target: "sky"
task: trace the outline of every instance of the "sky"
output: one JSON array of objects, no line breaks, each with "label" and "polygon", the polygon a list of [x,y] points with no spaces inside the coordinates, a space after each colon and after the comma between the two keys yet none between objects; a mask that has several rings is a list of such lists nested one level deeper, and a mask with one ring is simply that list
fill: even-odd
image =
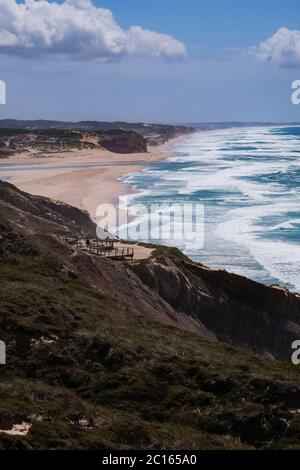
[{"label": "sky", "polygon": [[300,2],[293,0],[244,0],[240,2],[232,0],[57,0],[0,0],[0,79],[7,83],[7,105],[0,105],[0,118],[77,120],[132,121],[183,123],[233,121],[300,121],[300,106],[291,104],[292,82],[300,79]]}]

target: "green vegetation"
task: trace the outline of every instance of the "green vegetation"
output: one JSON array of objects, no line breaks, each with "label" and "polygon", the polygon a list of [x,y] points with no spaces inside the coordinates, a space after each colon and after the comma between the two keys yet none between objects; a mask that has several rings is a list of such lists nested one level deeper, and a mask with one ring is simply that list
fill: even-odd
[{"label": "green vegetation", "polygon": [[300,407],[299,374],[297,369],[288,364],[266,360],[255,354],[223,344],[205,341],[196,335],[178,330],[133,314],[116,300],[107,297],[90,285],[78,270],[68,247],[47,236],[23,236],[15,234],[5,220],[0,219],[0,323],[1,339],[7,343],[7,366],[0,367],[0,429],[10,429],[15,424],[26,422],[32,425],[26,436],[10,436],[0,432],[0,449],[128,449],[132,448],[187,449],[300,448],[300,421],[295,410]]}]

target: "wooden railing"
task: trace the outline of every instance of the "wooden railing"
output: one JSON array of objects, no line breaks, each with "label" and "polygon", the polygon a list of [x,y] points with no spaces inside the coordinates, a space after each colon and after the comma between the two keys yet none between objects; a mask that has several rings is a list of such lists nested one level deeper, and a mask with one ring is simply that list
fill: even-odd
[{"label": "wooden railing", "polygon": [[60,238],[70,245],[85,252],[91,253],[91,254],[115,260],[132,260],[134,257],[134,249],[129,247],[122,247],[114,248],[114,240],[108,240],[86,239],[81,239],[75,236],[61,236]]},{"label": "wooden railing", "polygon": [[117,260],[126,259],[133,259],[134,255],[134,249],[132,248],[113,248],[108,250],[106,247],[96,246],[90,245],[83,248],[83,251],[86,251],[92,254],[100,256]]}]

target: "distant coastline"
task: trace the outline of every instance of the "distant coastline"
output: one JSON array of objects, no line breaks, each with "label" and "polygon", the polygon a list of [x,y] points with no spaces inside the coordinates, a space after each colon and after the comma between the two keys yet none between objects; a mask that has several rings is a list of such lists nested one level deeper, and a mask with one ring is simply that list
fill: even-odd
[{"label": "distant coastline", "polygon": [[31,194],[40,195],[64,202],[89,212],[90,216],[94,219],[98,205],[104,203],[115,203],[121,195],[130,193],[132,189],[119,179],[130,173],[137,173],[151,164],[171,157],[171,146],[186,136],[177,136],[164,144],[149,148],[148,153],[118,154],[101,149],[86,149],[61,153],[57,156],[50,156],[46,158],[33,158],[26,154],[22,154],[6,159],[0,159],[0,177],[10,182],[22,190]]}]

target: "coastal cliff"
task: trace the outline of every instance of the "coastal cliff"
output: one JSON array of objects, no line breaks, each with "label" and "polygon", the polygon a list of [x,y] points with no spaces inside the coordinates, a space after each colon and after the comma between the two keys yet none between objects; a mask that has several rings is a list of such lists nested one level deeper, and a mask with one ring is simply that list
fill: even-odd
[{"label": "coastal cliff", "polygon": [[102,133],[99,137],[99,144],[106,149],[112,152],[117,153],[122,153],[126,154],[135,153],[147,153],[147,143],[145,138],[139,134],[133,131],[111,130]]},{"label": "coastal cliff", "polygon": [[[104,449],[154,448],[159,449],[207,449],[300,448],[299,429],[300,388],[298,368],[277,359],[289,360],[291,341],[298,337],[300,309],[299,296],[277,287],[267,287],[236,275],[214,270],[192,262],[177,250],[161,247],[154,250],[148,259],[126,263],[115,262],[74,249],[58,237],[66,232],[88,236],[96,228],[86,214],[68,205],[23,193],[7,183],[0,183],[0,339],[7,344],[7,366],[0,366],[0,447],[7,449]],[[24,435],[14,436],[4,431],[22,423],[27,426]]]},{"label": "coastal cliff", "polygon": [[300,330],[300,296],[278,286],[268,287],[243,277],[223,271],[214,270],[191,261],[182,257],[163,255],[134,265],[133,269],[140,279],[176,310],[182,312],[200,322],[221,341],[245,348],[251,349],[268,357],[284,360],[290,360],[292,343],[299,338]]},{"label": "coastal cliff", "polygon": [[42,130],[37,129],[33,130],[21,129],[0,129],[0,158],[8,158],[15,155],[27,153],[31,156],[45,158],[62,152],[86,149],[97,149],[102,148],[111,152],[124,154],[137,153],[147,153],[147,143],[145,138],[141,135],[133,131],[120,129],[89,132],[78,130],[52,129]]},{"label": "coastal cliff", "polygon": [[102,148],[114,153],[126,154],[137,153],[147,153],[148,145],[155,146],[162,144],[175,137],[192,133],[197,130],[189,126],[176,126],[159,124],[127,123],[120,122],[116,123],[87,122],[69,123],[50,121],[34,121],[0,120],[0,159],[26,153],[33,157],[46,157],[63,152],[87,149],[97,149]]}]

